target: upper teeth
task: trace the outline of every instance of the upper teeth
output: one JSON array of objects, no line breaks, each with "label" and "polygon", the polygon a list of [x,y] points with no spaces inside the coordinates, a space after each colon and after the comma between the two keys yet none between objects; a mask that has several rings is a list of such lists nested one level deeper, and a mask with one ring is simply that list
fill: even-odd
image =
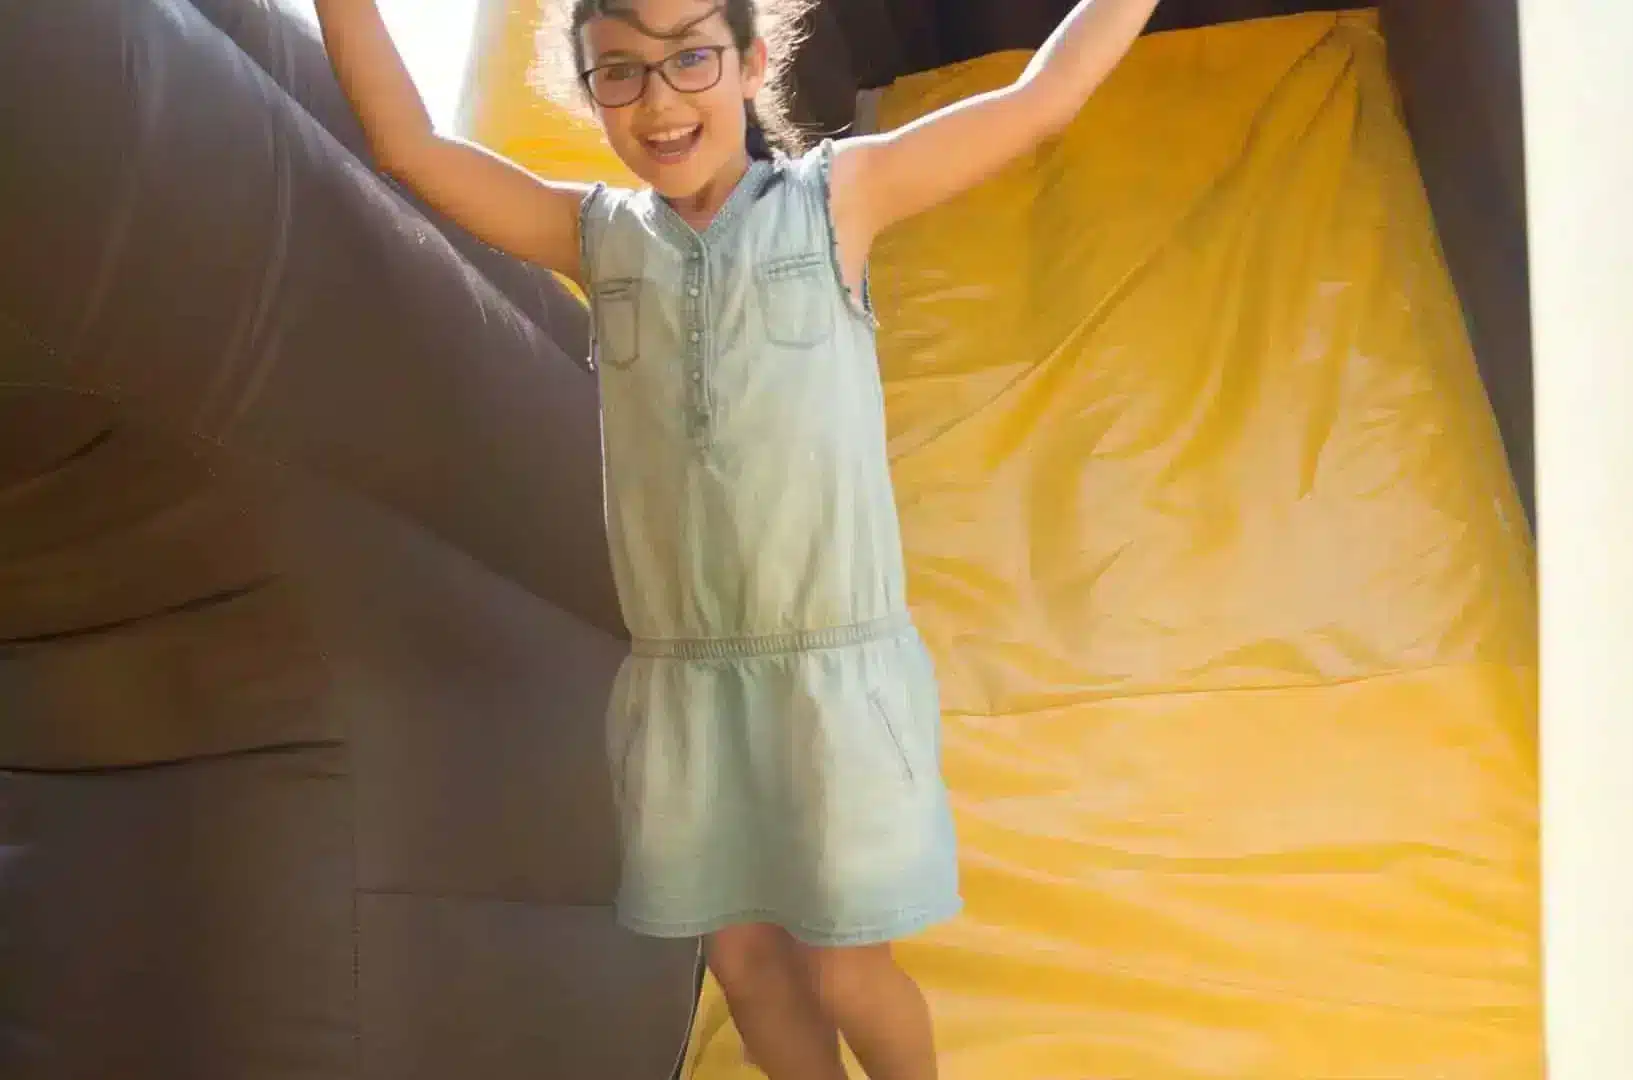
[{"label": "upper teeth", "polygon": [[653,134],[650,139],[661,142],[671,141],[688,136],[695,130],[695,125],[689,127],[670,129]]}]

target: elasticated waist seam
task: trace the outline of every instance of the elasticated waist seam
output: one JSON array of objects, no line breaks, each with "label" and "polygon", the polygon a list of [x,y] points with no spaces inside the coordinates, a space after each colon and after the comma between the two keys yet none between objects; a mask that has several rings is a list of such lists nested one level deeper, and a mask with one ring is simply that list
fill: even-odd
[{"label": "elasticated waist seam", "polygon": [[912,630],[911,616],[904,612],[857,624],[742,638],[682,639],[635,638],[632,642],[632,653],[637,656],[682,659],[733,659],[804,652],[853,646],[901,635]]}]

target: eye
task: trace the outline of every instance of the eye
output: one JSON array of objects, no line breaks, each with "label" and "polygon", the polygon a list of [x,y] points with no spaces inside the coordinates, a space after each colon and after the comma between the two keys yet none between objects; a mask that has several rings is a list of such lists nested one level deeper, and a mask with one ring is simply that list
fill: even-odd
[{"label": "eye", "polygon": [[605,81],[620,81],[637,78],[640,73],[639,65],[625,62],[606,65],[598,69],[601,77]]},{"label": "eye", "polygon": [[707,49],[698,48],[682,51],[676,55],[676,63],[682,69],[693,67],[706,63],[709,57]]}]

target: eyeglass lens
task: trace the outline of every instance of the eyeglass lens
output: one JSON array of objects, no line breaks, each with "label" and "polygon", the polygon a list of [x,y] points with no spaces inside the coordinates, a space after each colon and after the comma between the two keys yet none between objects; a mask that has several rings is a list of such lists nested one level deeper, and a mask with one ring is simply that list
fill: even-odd
[{"label": "eyeglass lens", "polygon": [[713,48],[691,48],[669,55],[653,66],[636,61],[615,62],[597,67],[589,73],[588,83],[592,95],[603,107],[614,108],[633,103],[644,93],[651,71],[656,70],[672,89],[681,93],[698,93],[712,88],[718,80],[722,71],[721,50]]}]

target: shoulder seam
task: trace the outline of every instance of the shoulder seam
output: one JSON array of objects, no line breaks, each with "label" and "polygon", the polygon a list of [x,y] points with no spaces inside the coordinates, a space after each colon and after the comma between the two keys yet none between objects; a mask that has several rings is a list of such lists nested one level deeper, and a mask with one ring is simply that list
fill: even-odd
[{"label": "shoulder seam", "polygon": [[837,230],[832,211],[831,171],[835,147],[832,138],[825,138],[809,154],[815,159],[811,167],[816,175],[815,193],[818,213],[828,250],[828,261],[833,287],[840,292],[845,308],[877,331],[878,325],[877,316],[866,299],[867,287],[864,268],[864,298],[855,297],[846,283],[840,257]]},{"label": "shoulder seam", "polygon": [[600,203],[608,188],[607,183],[597,181],[581,200],[578,217],[580,259],[585,288],[593,294],[593,284],[596,277],[591,249],[598,234],[596,215]]}]

